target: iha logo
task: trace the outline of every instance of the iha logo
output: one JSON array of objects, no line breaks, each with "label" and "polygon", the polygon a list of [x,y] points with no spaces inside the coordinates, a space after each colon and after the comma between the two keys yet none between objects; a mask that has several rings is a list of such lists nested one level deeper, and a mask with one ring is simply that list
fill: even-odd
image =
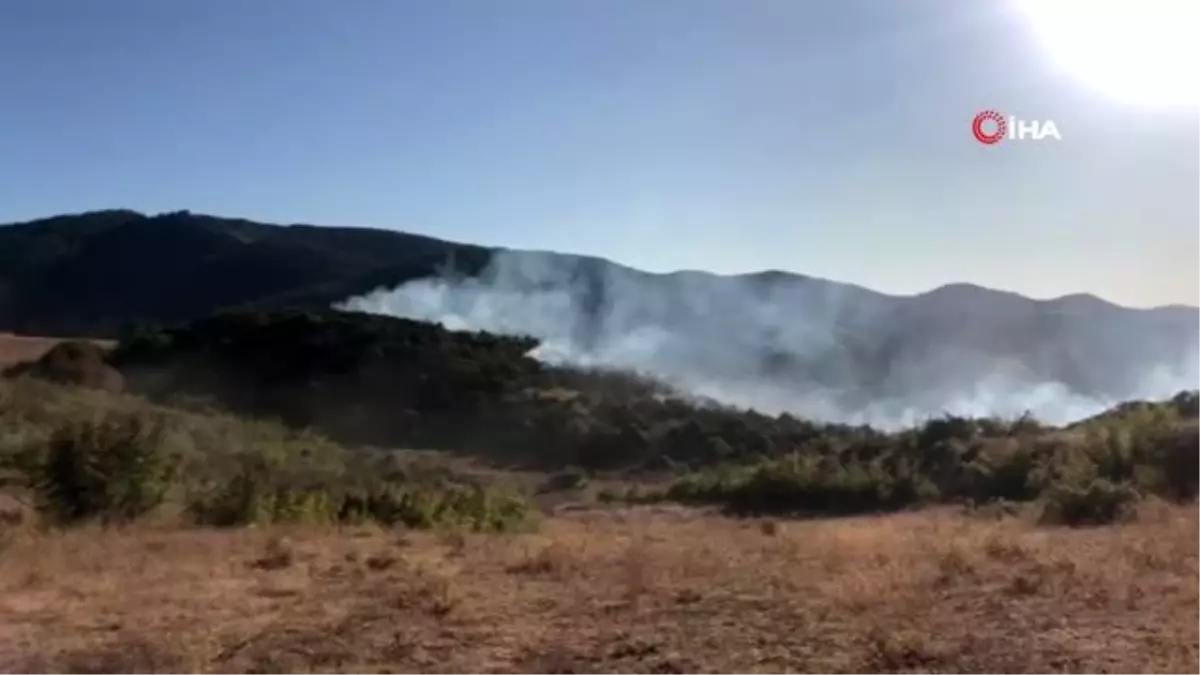
[{"label": "iha logo", "polygon": [[1053,121],[1022,120],[1012,116],[1005,117],[994,110],[985,110],[976,115],[972,123],[972,131],[975,138],[981,143],[987,145],[994,145],[1005,139],[1016,140],[1042,140],[1048,138],[1062,141],[1061,135]]}]

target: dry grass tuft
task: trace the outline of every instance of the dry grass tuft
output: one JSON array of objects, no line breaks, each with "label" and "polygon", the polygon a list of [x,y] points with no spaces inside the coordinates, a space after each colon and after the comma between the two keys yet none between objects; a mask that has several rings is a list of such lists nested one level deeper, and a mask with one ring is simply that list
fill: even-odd
[{"label": "dry grass tuft", "polygon": [[1198,509],[1155,504],[1134,524],[1085,529],[1039,528],[1022,518],[980,519],[944,510],[890,516],[765,524],[676,509],[649,508],[578,511],[548,519],[539,533],[512,535],[388,531],[381,528],[252,528],[240,530],[91,529],[14,537],[0,554],[0,670],[64,672],[734,672],[1114,672],[1196,672],[1198,665]]}]

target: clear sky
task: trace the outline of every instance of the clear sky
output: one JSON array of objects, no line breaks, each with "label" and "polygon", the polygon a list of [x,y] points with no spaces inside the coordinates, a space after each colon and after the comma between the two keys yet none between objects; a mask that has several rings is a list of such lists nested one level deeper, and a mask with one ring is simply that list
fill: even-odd
[{"label": "clear sky", "polygon": [[[700,269],[724,272],[784,269],[906,294],[961,280],[1043,298],[1088,291],[1129,306],[1198,302],[1200,146],[1196,110],[1134,105],[1110,98],[1055,64],[1025,18],[1001,0],[4,0],[0,2],[0,223],[91,209],[124,207],[153,212],[181,209],[270,221],[396,228],[478,243],[594,254],[649,270]],[[986,107],[1029,120],[1053,120],[1063,139],[982,145],[970,134],[971,119]]]}]

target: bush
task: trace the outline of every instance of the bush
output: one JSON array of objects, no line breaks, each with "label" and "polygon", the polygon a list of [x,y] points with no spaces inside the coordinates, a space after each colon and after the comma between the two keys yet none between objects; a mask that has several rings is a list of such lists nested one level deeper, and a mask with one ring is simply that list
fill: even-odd
[{"label": "bush", "polygon": [[526,501],[518,496],[477,486],[437,490],[415,487],[384,489],[361,496],[350,496],[343,501],[340,518],[351,522],[364,518],[390,525],[399,524],[414,528],[465,527],[475,531],[505,531],[517,529],[531,521],[532,513]]},{"label": "bush", "polygon": [[320,487],[305,489],[288,488],[275,485],[271,475],[264,471],[259,473],[244,472],[210,490],[197,491],[188,498],[187,511],[196,523],[217,526],[232,526],[254,524],[328,524],[338,520],[338,511],[326,490]]},{"label": "bush", "polygon": [[677,480],[665,493],[668,499],[684,502],[722,502],[730,512],[753,514],[780,513],[807,513],[852,514],[896,509],[936,500],[939,494],[937,487],[925,478],[904,468],[888,467],[881,461],[844,463],[814,455],[796,454],[790,457],[763,462],[752,468],[732,468],[689,475]]},{"label": "bush", "polygon": [[1176,501],[1196,499],[1200,469],[1200,440],[1195,422],[1180,417],[1175,402],[1124,405],[1109,414],[1066,429],[1042,428],[1024,419],[1010,423],[949,418],[927,422],[923,427],[886,436],[868,434],[813,438],[804,449],[787,456],[725,465],[684,474],[674,481],[665,497],[685,503],[716,503],[732,512],[754,514],[783,513],[840,514],[893,510],[937,501],[983,506],[991,503],[1016,504],[1043,501],[1048,505],[1046,518],[1072,524],[1111,522],[1126,517],[1128,504],[1142,493]]},{"label": "bush", "polygon": [[1099,525],[1119,522],[1132,517],[1136,504],[1141,496],[1135,488],[1126,483],[1114,483],[1102,478],[1096,478],[1085,486],[1060,483],[1053,484],[1047,494],[1041,520],[1045,524],[1058,524],[1072,526]]},{"label": "bush", "polygon": [[1036,498],[1041,489],[1038,468],[1038,454],[1035,447],[1009,439],[982,448],[976,458],[965,466],[968,479],[968,497],[974,501],[985,502],[993,500],[1016,501],[1028,501]]},{"label": "bush", "polygon": [[98,518],[104,521],[130,521],[144,515],[161,504],[174,483],[178,459],[165,450],[163,428],[154,421],[138,415],[112,412],[91,419],[69,420],[51,437],[44,457],[31,461],[32,484],[43,510],[62,523]]}]

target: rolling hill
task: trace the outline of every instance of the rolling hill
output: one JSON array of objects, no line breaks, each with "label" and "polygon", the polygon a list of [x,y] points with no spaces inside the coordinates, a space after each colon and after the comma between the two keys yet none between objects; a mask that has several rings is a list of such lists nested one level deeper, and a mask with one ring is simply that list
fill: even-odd
[{"label": "rolling hill", "polygon": [[174,322],[206,315],[220,308],[244,305],[321,307],[372,287],[430,274],[452,249],[464,262],[485,260],[487,249],[419,236],[364,228],[323,228],[299,225],[286,227],[179,212],[149,217],[132,211],[113,210],[54,217],[0,227],[0,327],[28,334],[113,335],[127,322],[146,320]]},{"label": "rolling hill", "polygon": [[1052,422],[1084,417],[1124,399],[1167,396],[1196,386],[1200,315],[1195,307],[1125,308],[1086,294],[1045,301],[965,284],[952,284],[913,296],[888,295],[857,286],[778,271],[732,276],[690,271],[654,275],[594,257],[488,248],[393,231],[349,227],[283,226],[180,212],[149,216],[122,209],[54,217],[0,227],[0,329],[29,334],[112,336],[132,321],[182,322],[228,308],[324,310],[331,305],[444,323],[447,327],[530,335],[542,342],[535,355],[542,359],[647,372],[698,395],[774,412],[791,411],[825,419],[895,425],[940,412],[1017,415],[1027,409]]}]

